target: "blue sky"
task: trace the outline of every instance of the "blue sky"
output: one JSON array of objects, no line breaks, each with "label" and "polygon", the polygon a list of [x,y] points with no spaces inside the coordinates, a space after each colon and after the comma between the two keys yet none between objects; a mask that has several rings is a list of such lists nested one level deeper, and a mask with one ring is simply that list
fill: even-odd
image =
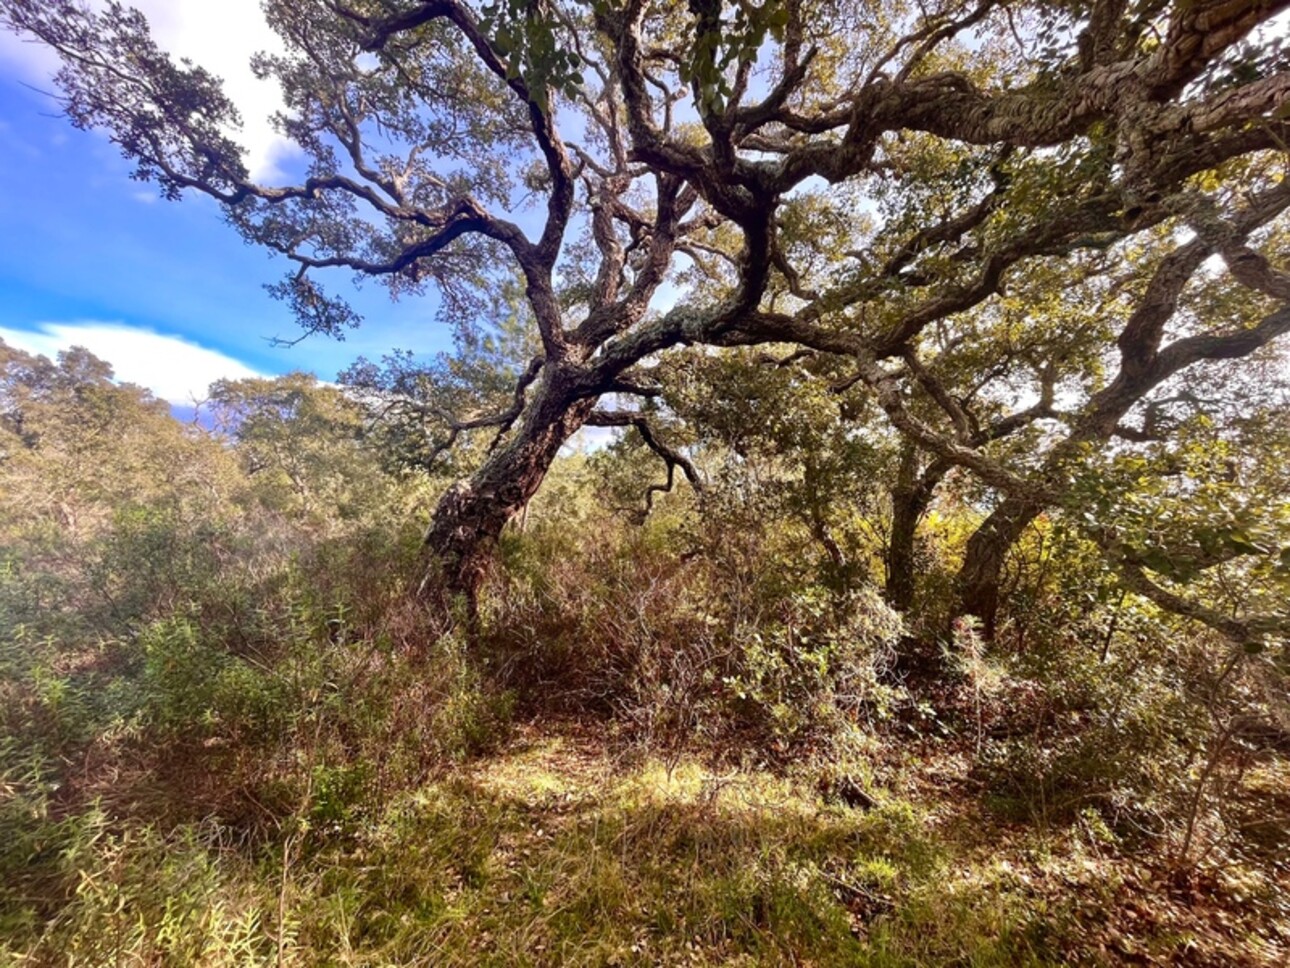
[{"label": "blue sky", "polygon": [[[130,180],[131,166],[101,133],[76,132],[57,112],[57,104],[31,86],[53,90],[47,79],[53,64],[46,52],[7,36],[0,38],[0,206],[0,338],[31,351],[50,353],[78,342],[115,365],[118,377],[145,385],[172,402],[182,403],[214,378],[308,370],[328,380],[360,354],[375,358],[397,346],[429,353],[449,346],[450,333],[435,321],[432,301],[418,298],[392,304],[382,288],[370,284],[352,299],[367,322],[342,342],[314,336],[289,349],[270,346],[270,338],[300,335],[288,312],[262,289],[285,273],[286,261],[247,245],[223,222],[217,205],[197,196],[175,203],[158,200],[154,187]],[[259,18],[257,0],[224,0],[219,5],[197,0],[135,0],[152,18],[159,42],[219,72],[248,119],[245,137],[253,170],[262,177],[276,181],[299,160],[262,120],[273,107],[273,92],[260,87],[244,67],[249,53],[273,43],[268,31],[248,30],[242,16]],[[324,282],[349,294],[349,277],[338,275]]]}]

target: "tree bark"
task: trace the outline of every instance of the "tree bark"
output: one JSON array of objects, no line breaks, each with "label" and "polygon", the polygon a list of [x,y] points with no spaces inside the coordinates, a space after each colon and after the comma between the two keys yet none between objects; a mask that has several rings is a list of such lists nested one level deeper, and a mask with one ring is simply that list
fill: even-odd
[{"label": "tree bark", "polygon": [[996,632],[1002,570],[1008,553],[1029,524],[1033,522],[1046,507],[1042,500],[1008,497],[988,516],[970,537],[957,580],[959,597],[955,617],[970,615],[980,619],[985,637],[991,640]]},{"label": "tree bark", "polygon": [[914,549],[917,524],[925,507],[919,507],[915,475],[917,471],[917,449],[906,441],[902,449],[896,484],[892,491],[892,520],[887,559],[887,575],[885,593],[888,602],[896,611],[907,612],[912,604],[915,590]]},{"label": "tree bark", "polygon": [[427,560],[418,595],[445,618],[450,617],[456,600],[464,599],[469,623],[476,624],[478,595],[497,541],[505,525],[529,504],[563,444],[584,424],[595,405],[595,398],[577,396],[572,385],[553,370],[540,380],[518,425],[471,476],[453,485],[439,500],[424,538]]},{"label": "tree bark", "polygon": [[935,460],[918,475],[918,448],[907,440],[903,445],[896,483],[892,490],[892,520],[887,557],[887,572],[885,596],[889,604],[899,612],[907,612],[912,606],[917,585],[915,570],[915,551],[917,528],[929,506],[935,489],[951,466],[947,461]]}]

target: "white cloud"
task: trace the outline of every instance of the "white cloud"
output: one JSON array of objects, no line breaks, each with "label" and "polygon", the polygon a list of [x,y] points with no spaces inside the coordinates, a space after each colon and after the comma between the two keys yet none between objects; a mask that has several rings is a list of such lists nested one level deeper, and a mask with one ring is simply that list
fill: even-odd
[{"label": "white cloud", "polygon": [[[185,56],[223,79],[226,91],[242,113],[243,127],[235,139],[247,149],[247,162],[253,178],[270,182],[282,178],[280,163],[299,150],[292,143],[275,132],[268,118],[283,105],[276,83],[257,79],[248,67],[251,55],[263,51],[281,52],[281,41],[265,23],[258,0],[133,0],[133,4],[147,16],[157,43],[177,58]],[[58,58],[45,46],[0,31],[0,64],[42,89],[49,89],[48,81],[58,66]]]},{"label": "white cloud", "polygon": [[219,379],[242,379],[261,375],[236,359],[183,338],[117,323],[80,321],[71,323],[40,323],[37,332],[0,327],[0,339],[27,352],[53,357],[61,350],[80,345],[112,365],[117,379],[148,388],[159,398],[178,405],[205,398],[209,385]]},{"label": "white cloud", "polygon": [[27,80],[34,82],[46,81],[58,69],[59,60],[56,54],[43,44],[25,37],[19,37],[7,31],[0,31],[0,64],[8,65],[11,70]]},{"label": "white cloud", "polygon": [[584,426],[561,447],[560,455],[566,457],[581,453],[594,453],[608,447],[622,436],[622,428],[604,427],[588,427]]}]

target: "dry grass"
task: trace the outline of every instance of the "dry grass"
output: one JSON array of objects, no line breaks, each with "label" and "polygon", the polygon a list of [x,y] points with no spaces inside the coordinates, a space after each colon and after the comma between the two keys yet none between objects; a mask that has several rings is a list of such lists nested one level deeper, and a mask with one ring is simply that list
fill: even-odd
[{"label": "dry grass", "polygon": [[213,816],[162,832],[157,822],[95,812],[63,821],[60,843],[77,881],[43,925],[0,924],[0,964],[287,965],[1024,965],[1091,964],[1282,965],[1290,958],[1290,885],[1285,864],[1213,867],[1180,878],[1153,855],[1129,854],[1092,814],[1060,830],[1004,822],[984,808],[971,780],[971,757],[962,743],[875,744],[850,773],[867,779],[874,806],[856,809],[832,799],[816,768],[780,772],[715,765],[729,758],[658,760],[620,753],[631,746],[606,743],[599,724],[550,723],[520,727],[501,751],[453,767],[390,800],[348,813],[303,812],[293,826],[290,876],[283,875],[281,845],[252,843]]},{"label": "dry grass", "polygon": [[1252,875],[1206,876],[1186,884],[1118,853],[1086,824],[1047,834],[994,822],[965,791],[963,758],[921,750],[915,767],[886,764],[877,807],[862,811],[822,800],[811,775],[785,776],[759,771],[713,769],[698,761],[622,763],[584,729],[549,733],[523,730],[509,750],[446,776],[393,807],[382,825],[321,849],[312,859],[316,876],[300,903],[302,964],[324,952],[341,964],[686,965],[750,964],[891,965],[1122,963],[1158,964],[1279,965],[1287,958],[1285,923],[1275,924],[1277,885]]}]

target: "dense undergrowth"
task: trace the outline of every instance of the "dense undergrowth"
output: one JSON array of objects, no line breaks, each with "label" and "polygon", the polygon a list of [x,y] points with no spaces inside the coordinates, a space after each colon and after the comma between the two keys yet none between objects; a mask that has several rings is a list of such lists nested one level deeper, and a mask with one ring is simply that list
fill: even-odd
[{"label": "dense undergrowth", "polygon": [[[1276,728],[1286,687],[1272,657],[1242,653],[1105,590],[1092,563],[1069,547],[1045,570],[1063,536],[1046,523],[1019,548],[1008,624],[990,644],[968,623],[936,642],[910,635],[936,603],[903,620],[863,581],[842,582],[809,532],[771,514],[749,490],[699,511],[676,499],[638,526],[598,499],[615,455],[565,460],[523,529],[506,534],[475,642],[434,624],[408,593],[417,578],[419,533],[408,522],[434,483],[383,470],[373,459],[342,396],[301,379],[221,391],[224,438],[181,426],[136,390],[114,386],[93,360],[74,356],[9,386],[25,418],[6,427],[0,534],[0,964],[837,964],[1282,963],[1289,950],[1285,734]],[[928,536],[923,560],[931,589],[958,539],[952,521]]]}]

